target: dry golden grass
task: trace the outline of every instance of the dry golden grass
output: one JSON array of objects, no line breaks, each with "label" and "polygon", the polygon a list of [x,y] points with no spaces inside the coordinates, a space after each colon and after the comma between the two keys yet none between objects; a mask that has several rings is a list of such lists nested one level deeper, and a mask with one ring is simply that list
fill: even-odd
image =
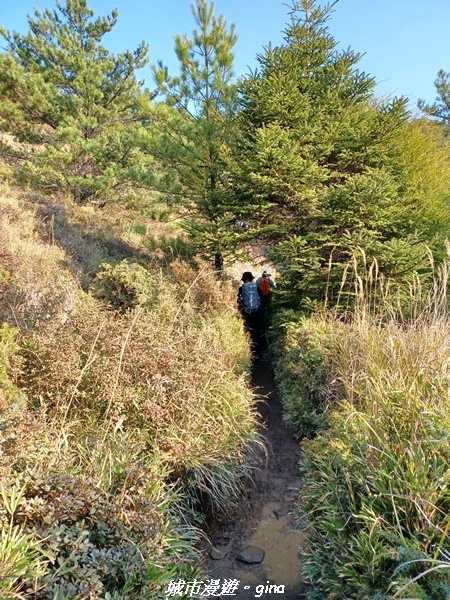
[{"label": "dry golden grass", "polygon": [[0,290],[0,319],[24,330],[39,326],[48,321],[63,322],[72,311],[78,286],[65,267],[67,263],[66,255],[60,247],[42,243],[37,232],[37,221],[34,213],[20,196],[3,192],[0,201],[1,205],[0,216],[0,280],[2,284]]},{"label": "dry golden grass", "polygon": [[297,394],[297,408],[293,402],[292,388],[288,408],[297,412],[302,425],[306,420],[302,404],[320,412],[319,433],[315,438],[304,442],[305,478],[300,500],[301,514],[308,520],[310,529],[305,571],[316,592],[330,597],[375,598],[416,598],[434,600],[447,598],[450,567],[449,473],[450,457],[448,442],[450,431],[450,327],[447,297],[449,263],[444,263],[433,279],[428,289],[417,287],[401,299],[381,281],[382,288],[374,291],[375,279],[371,288],[380,300],[375,304],[359,281],[356,310],[343,318],[336,312],[325,312],[288,329],[295,338],[286,341],[296,349],[299,367],[309,378],[302,387],[308,391],[304,397]]},{"label": "dry golden grass", "polygon": [[[246,476],[246,458],[258,442],[253,395],[248,386],[249,346],[235,307],[235,291],[230,283],[219,281],[210,267],[201,261],[182,260],[167,241],[173,233],[160,234],[164,244],[159,254],[148,243],[148,229],[135,228],[137,213],[78,207],[62,200],[41,198],[4,187],[0,190],[0,318],[10,327],[0,341],[0,381],[2,412],[0,435],[8,451],[0,466],[0,486],[8,499],[19,482],[25,483],[20,502],[24,510],[13,514],[13,524],[25,524],[24,550],[30,548],[30,564],[35,570],[47,564],[40,598],[53,598],[55,594],[72,593],[68,581],[74,580],[80,593],[101,595],[108,580],[115,590],[136,589],[134,598],[148,591],[170,573],[181,573],[193,547],[183,524],[173,517],[173,506],[199,507],[201,502],[222,509],[234,497],[238,497],[242,478]],[[72,556],[66,576],[35,552],[44,551],[63,561]],[[101,515],[107,515],[109,538],[101,537]],[[37,549],[25,535],[34,536],[38,530],[42,533]],[[6,527],[7,517],[0,500],[0,520]],[[157,557],[160,570],[145,561]],[[85,569],[92,569],[92,578],[85,584]],[[68,543],[58,542],[59,527]],[[53,523],[47,523],[44,512],[49,509]],[[157,228],[152,228],[153,244]]]}]

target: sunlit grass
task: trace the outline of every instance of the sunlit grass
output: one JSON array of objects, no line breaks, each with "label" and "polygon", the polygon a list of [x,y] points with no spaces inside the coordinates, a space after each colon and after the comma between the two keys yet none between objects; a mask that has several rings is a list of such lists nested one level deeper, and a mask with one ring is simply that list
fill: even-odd
[{"label": "sunlit grass", "polygon": [[[0,331],[0,431],[3,453],[0,465],[2,548],[0,552],[0,572],[4,574],[3,597],[31,598],[29,590],[43,600],[68,597],[159,598],[169,578],[195,577],[196,545],[202,513],[223,510],[239,499],[243,484],[249,476],[248,459],[260,443],[253,395],[249,387],[250,349],[234,304],[235,294],[231,284],[219,281],[210,267],[198,259],[188,262],[177,256],[177,245],[165,244],[162,258],[138,240],[125,260],[112,260],[107,248],[121,224],[102,215],[99,231],[90,219],[97,210],[67,205],[43,228],[37,217],[35,204],[24,194],[5,189],[0,199],[0,245],[5,257],[1,271],[0,314],[6,323]],[[8,514],[7,501],[18,485],[22,491],[16,512]],[[126,232],[114,247],[135,242]],[[112,261],[102,268],[99,261]]]},{"label": "sunlit grass", "polygon": [[[292,319],[287,326],[285,340],[289,365],[281,375],[289,375],[290,387],[284,379],[288,419],[313,438],[303,442],[305,479],[298,510],[308,524],[308,544],[305,570],[312,586],[311,597],[375,599],[412,598],[432,600],[447,599],[450,588],[450,503],[450,450],[450,322],[447,309],[448,262],[435,270],[429,287],[412,286],[409,296],[388,287],[384,281],[355,273],[355,309],[345,315],[331,310],[299,322]],[[308,413],[311,408],[316,414],[316,421],[312,423]]]}]

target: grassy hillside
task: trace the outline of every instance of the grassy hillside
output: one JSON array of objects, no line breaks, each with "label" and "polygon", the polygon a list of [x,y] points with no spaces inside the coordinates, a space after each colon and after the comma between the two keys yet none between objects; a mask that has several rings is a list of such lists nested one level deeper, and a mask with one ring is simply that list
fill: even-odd
[{"label": "grassy hillside", "polygon": [[0,475],[0,511],[2,554],[0,565],[0,597],[5,598],[160,598],[166,580],[190,574],[199,515],[205,511],[218,509],[239,496],[240,483],[246,475],[245,460],[257,441],[253,398],[248,386],[249,349],[234,303],[235,292],[230,282],[219,282],[209,266],[189,256],[181,238],[142,206],[80,207],[63,198],[53,200],[3,186],[0,190],[0,384],[2,461]]},{"label": "grassy hillside", "polygon": [[402,319],[392,296],[379,294],[375,311],[372,297],[361,295],[358,309],[351,314],[318,313],[308,320],[286,314],[284,334],[278,338],[276,346],[276,368],[289,420],[304,438],[305,476],[299,504],[299,515],[308,527],[308,544],[305,570],[311,584],[310,598],[377,600],[400,599],[443,600],[449,597],[450,581],[449,435],[450,344],[447,291],[449,267],[448,262],[436,276],[431,291],[414,292],[407,319]]}]

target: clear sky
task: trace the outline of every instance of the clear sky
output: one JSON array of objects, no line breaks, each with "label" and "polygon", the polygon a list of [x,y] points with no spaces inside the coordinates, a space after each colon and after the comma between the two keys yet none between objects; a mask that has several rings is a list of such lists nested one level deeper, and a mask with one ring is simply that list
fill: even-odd
[{"label": "clear sky", "polygon": [[[328,25],[331,33],[340,46],[364,54],[359,67],[376,78],[380,95],[402,95],[409,97],[411,106],[415,106],[420,97],[431,103],[436,97],[434,83],[439,68],[450,72],[450,0],[346,0],[338,0]],[[192,0],[88,0],[89,5],[97,15],[105,15],[115,8],[119,11],[118,23],[111,33],[104,38],[104,45],[114,52],[133,50],[144,39],[150,46],[150,62],[154,63],[161,59],[175,75],[177,64],[174,49],[174,34],[190,34],[195,26],[190,7]],[[228,23],[235,23],[239,39],[235,47],[235,71],[242,75],[257,66],[256,57],[269,42],[276,46],[282,42],[285,25],[289,21],[288,5],[281,0],[215,0],[215,13],[223,14]],[[0,0],[0,26],[22,32],[27,30],[26,14],[32,14],[35,7],[41,10],[55,7],[55,0]],[[150,71],[146,69],[141,76],[148,87],[152,87]]]}]

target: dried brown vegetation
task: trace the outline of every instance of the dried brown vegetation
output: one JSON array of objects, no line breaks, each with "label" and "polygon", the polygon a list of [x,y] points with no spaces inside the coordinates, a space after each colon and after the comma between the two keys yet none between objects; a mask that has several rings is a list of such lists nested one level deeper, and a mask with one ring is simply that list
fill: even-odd
[{"label": "dried brown vegetation", "polygon": [[157,597],[170,574],[187,572],[192,554],[193,520],[199,507],[222,508],[234,497],[238,497],[240,482],[246,475],[245,460],[257,440],[252,393],[248,387],[249,350],[235,307],[233,285],[218,281],[211,269],[199,260],[178,258],[169,240],[176,237],[166,230],[159,252],[147,232],[152,228],[133,228],[133,216],[121,222],[114,213],[78,207],[65,200],[47,200],[3,187],[0,193],[0,316],[4,324],[0,336],[1,438],[2,442],[0,518],[5,539],[11,550],[2,568],[2,597],[44,598],[69,597],[90,598]]}]

